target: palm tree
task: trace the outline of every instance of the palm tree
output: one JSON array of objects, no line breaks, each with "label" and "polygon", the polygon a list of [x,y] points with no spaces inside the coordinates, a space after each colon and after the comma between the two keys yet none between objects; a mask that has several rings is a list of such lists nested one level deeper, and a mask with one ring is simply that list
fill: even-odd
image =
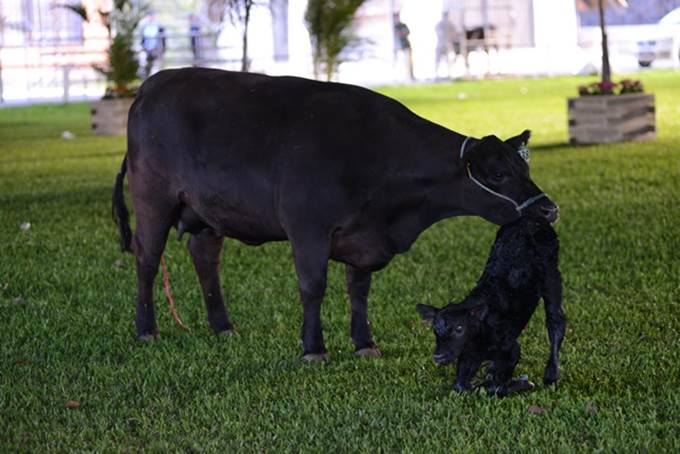
[{"label": "palm tree", "polygon": [[[105,76],[109,85],[105,97],[130,96],[134,94],[132,85],[138,78],[139,63],[133,48],[134,33],[140,22],[149,10],[149,6],[146,2],[131,0],[113,0],[112,10],[98,10],[97,12],[108,31],[109,45],[107,52],[107,67],[94,66],[95,70]],[[93,19],[88,13],[84,3],[68,3],[64,4],[53,4],[54,8],[65,8],[80,16],[82,20],[88,22]]]},{"label": "palm tree", "polygon": [[314,63],[314,74],[317,79],[323,64],[326,80],[330,80],[342,62],[341,54],[350,46],[357,43],[358,39],[351,32],[355,14],[365,0],[309,0],[305,14],[305,23],[310,36]]},{"label": "palm tree", "polygon": [[601,81],[603,85],[611,83],[611,69],[609,59],[608,39],[607,37],[604,11],[607,3],[609,3],[615,6],[626,8],[628,5],[627,0],[577,0],[577,6],[581,11],[591,9],[591,10],[598,9],[599,23],[601,31],[602,59],[602,77]]}]

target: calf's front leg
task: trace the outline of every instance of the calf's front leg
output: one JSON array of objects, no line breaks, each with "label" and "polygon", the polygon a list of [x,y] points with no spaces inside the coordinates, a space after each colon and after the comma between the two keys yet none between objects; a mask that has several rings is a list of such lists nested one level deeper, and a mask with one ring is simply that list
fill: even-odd
[{"label": "calf's front leg", "polygon": [[490,395],[496,395],[502,397],[507,395],[512,392],[511,385],[512,375],[520,358],[520,347],[516,339],[507,350],[499,353],[500,356],[494,359],[491,381],[487,386],[487,390]]},{"label": "calf's front leg", "polygon": [[482,359],[474,355],[464,353],[459,357],[456,375],[456,382],[453,387],[456,392],[463,392],[472,391],[473,387],[471,381],[481,366]]}]

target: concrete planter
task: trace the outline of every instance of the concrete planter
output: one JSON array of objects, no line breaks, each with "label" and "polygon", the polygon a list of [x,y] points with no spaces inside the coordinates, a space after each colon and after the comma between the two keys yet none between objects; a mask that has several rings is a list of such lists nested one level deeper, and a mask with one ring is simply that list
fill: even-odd
[{"label": "concrete planter", "polygon": [[655,99],[653,94],[641,93],[631,93],[619,95],[601,95],[583,96],[568,99],[569,142],[573,144],[597,144],[627,141],[644,141],[656,139],[655,114]]},{"label": "concrete planter", "polygon": [[92,103],[91,110],[91,120],[93,133],[97,135],[125,135],[127,132],[127,122],[128,112],[135,98],[121,98],[119,99],[108,99],[102,100]]}]

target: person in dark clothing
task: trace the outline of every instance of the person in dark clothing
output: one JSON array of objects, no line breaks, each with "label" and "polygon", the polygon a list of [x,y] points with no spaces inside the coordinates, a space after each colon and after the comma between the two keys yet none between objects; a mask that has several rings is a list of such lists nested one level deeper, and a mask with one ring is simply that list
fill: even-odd
[{"label": "person in dark clothing", "polygon": [[145,54],[146,60],[144,67],[144,77],[147,78],[154,72],[154,67],[156,64],[162,57],[165,52],[166,45],[165,28],[157,22],[154,14],[151,14],[148,20],[142,29],[142,48]]},{"label": "person in dark clothing", "polygon": [[395,14],[394,19],[394,25],[395,39],[398,53],[403,53],[406,58],[407,70],[409,78],[412,82],[415,78],[414,77],[412,53],[411,45],[409,39],[410,31],[407,25],[401,21],[399,14]]}]

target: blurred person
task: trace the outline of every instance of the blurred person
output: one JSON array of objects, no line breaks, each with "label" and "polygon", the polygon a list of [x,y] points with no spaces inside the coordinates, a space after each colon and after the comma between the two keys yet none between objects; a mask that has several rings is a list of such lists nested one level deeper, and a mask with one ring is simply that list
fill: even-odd
[{"label": "blurred person", "polygon": [[194,67],[202,58],[201,28],[200,20],[199,16],[193,13],[190,13],[188,18],[189,22],[189,31],[190,47],[192,54],[192,60]]},{"label": "blurred person", "polygon": [[435,76],[438,77],[440,65],[443,59],[446,66],[446,77],[450,79],[450,65],[449,56],[453,49],[454,42],[456,39],[456,32],[455,27],[448,17],[448,12],[443,12],[441,20],[436,24],[435,29],[437,40],[435,60]]},{"label": "blurred person", "polygon": [[399,13],[394,14],[394,30],[396,39],[397,51],[404,54],[406,58],[407,69],[409,78],[412,82],[415,80],[414,76],[413,65],[412,50],[409,38],[410,31],[407,25],[401,21]]},{"label": "blurred person", "polygon": [[154,13],[152,11],[142,29],[142,48],[145,55],[144,75],[145,79],[158,70],[155,66],[159,64],[165,52],[166,44],[166,40],[164,27],[157,21]]}]

